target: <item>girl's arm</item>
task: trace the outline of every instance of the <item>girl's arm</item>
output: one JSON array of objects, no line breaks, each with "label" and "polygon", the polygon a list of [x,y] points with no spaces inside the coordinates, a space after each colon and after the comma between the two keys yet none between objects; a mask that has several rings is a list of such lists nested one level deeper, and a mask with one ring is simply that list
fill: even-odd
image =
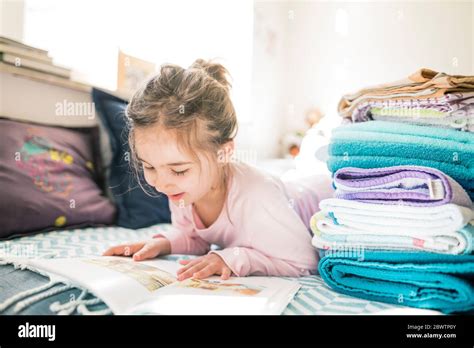
[{"label": "girl's arm", "polygon": [[316,256],[315,254],[314,264],[308,265],[295,265],[292,261],[284,260],[274,257],[270,257],[255,249],[246,247],[234,247],[216,251],[212,251],[209,253],[214,253],[220,256],[236,276],[258,275],[273,276],[287,276],[291,277],[308,276],[316,267]]},{"label": "girl's arm", "polygon": [[181,254],[202,255],[207,253],[210,249],[210,244],[198,236],[193,229],[193,224],[183,213],[182,208],[176,207],[170,201],[171,218],[173,227],[174,227],[173,231],[168,232],[168,231],[154,235],[153,238],[166,238],[170,243],[170,254]]},{"label": "girl's arm", "polygon": [[236,222],[236,239],[232,247],[222,250],[212,251],[220,256],[231,270],[238,276],[257,275],[280,276],[304,276],[317,271],[318,253],[311,243],[311,235],[302,219],[294,209],[291,201],[285,194],[278,181],[263,185],[253,185],[245,190],[245,194],[242,194],[234,204],[231,210],[233,216],[232,220]]}]

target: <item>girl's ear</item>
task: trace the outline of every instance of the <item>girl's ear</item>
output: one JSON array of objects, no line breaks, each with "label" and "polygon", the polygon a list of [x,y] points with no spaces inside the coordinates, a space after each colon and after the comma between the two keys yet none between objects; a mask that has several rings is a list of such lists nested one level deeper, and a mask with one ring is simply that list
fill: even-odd
[{"label": "girl's ear", "polygon": [[233,154],[235,149],[235,145],[234,140],[231,140],[229,141],[223,145],[226,146],[227,150],[227,151],[230,155],[231,157]]},{"label": "girl's ear", "polygon": [[230,140],[222,145],[221,148],[219,156],[219,163],[221,164],[225,164],[231,162],[235,147],[234,141]]}]

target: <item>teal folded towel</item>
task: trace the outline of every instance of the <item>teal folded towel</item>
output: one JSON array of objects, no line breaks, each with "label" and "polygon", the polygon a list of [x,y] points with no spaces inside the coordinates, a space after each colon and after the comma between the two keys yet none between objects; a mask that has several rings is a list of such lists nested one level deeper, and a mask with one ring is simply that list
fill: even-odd
[{"label": "teal folded towel", "polygon": [[461,312],[474,310],[474,255],[447,255],[419,252],[361,251],[335,250],[322,251],[322,258],[319,263],[319,272],[324,281],[332,288],[341,293],[366,299],[421,308],[438,310],[446,313]]},{"label": "teal folded towel", "polygon": [[415,165],[435,168],[450,176],[460,184],[468,193],[470,197],[474,200],[474,134],[469,132],[460,132],[455,130],[382,121],[371,121],[340,126],[333,131],[328,151],[330,156],[327,163],[329,170],[333,173],[342,167],[373,168],[378,168],[403,165]]}]

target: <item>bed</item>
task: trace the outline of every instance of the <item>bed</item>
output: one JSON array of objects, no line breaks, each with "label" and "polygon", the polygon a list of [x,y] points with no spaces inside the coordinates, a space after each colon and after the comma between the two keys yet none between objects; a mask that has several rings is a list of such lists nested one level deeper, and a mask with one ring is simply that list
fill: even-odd
[{"label": "bed", "polygon": [[[159,224],[150,227],[135,230],[118,227],[101,227],[51,231],[0,242],[0,278],[2,279],[0,286],[0,314],[13,315],[44,315],[67,314],[73,315],[112,314],[106,305],[97,297],[78,288],[59,284],[55,285],[49,296],[39,296],[35,299],[24,301],[11,301],[17,294],[48,283],[48,279],[41,275],[20,267],[15,268],[12,264],[1,261],[6,256],[35,257],[71,257],[94,256],[100,255],[107,247],[126,241],[141,240],[149,238],[158,232],[171,228],[170,224]],[[282,315],[332,315],[407,314],[428,314],[433,312],[354,298],[333,291],[325,284],[319,276],[310,276],[295,279],[303,286],[284,311]],[[72,307],[67,305],[70,299],[79,297],[83,298],[80,306]],[[185,255],[169,255],[164,258],[175,260],[189,257]]]},{"label": "bed", "polygon": [[[21,234],[28,230],[28,235],[0,241],[0,314],[36,315],[61,314],[112,314],[110,310],[100,299],[82,289],[64,284],[55,284],[47,294],[39,293],[32,297],[18,298],[23,295],[49,283],[49,279],[28,269],[15,268],[12,264],[5,261],[8,256],[15,256],[37,258],[98,256],[110,246],[127,241],[147,239],[161,231],[171,228],[169,224],[156,223],[165,221],[169,213],[167,201],[161,200],[161,207],[155,199],[150,199],[138,186],[132,190],[129,186],[131,176],[124,159],[129,150],[124,139],[125,121],[122,114],[127,102],[107,92],[94,89],[92,94],[101,119],[100,138],[93,127],[87,132],[61,127],[49,127],[26,123],[10,122],[10,128],[2,127],[3,140],[11,137],[11,149],[5,152],[4,168],[10,168],[10,181],[3,180],[2,202],[2,219],[0,238],[9,237],[14,232]],[[319,315],[394,314],[427,314],[431,312],[411,308],[360,299],[337,293],[329,288],[318,275],[296,279],[303,286],[282,314],[287,315]],[[64,154],[72,153],[75,159],[85,159],[81,161],[69,161],[77,166],[73,170],[63,164],[69,175],[74,174],[73,191],[69,197],[58,199],[64,195],[41,194],[37,199],[31,194],[41,192],[31,182],[36,182],[39,168],[46,181],[62,179],[49,176],[49,169],[35,167],[36,161],[28,167],[34,175],[29,178],[9,154],[25,145],[23,140],[33,127],[49,141],[40,144],[52,144],[45,149],[57,155],[57,148],[63,149]],[[299,162],[285,159],[261,161],[256,165],[274,175],[294,179],[305,174],[328,173],[323,159],[316,160],[310,143],[309,150],[304,150]],[[89,173],[87,158],[92,162],[99,147],[96,143],[99,138],[104,141],[104,149],[100,150],[102,161],[97,159],[97,173],[101,172],[100,168],[108,168],[105,183],[98,179],[94,185],[95,176]],[[75,226],[85,226],[90,220],[108,227],[97,227],[58,229],[48,232],[32,233],[53,226],[62,228],[66,215],[72,215],[68,222]],[[84,193],[84,185],[93,188],[75,209],[74,214],[70,214],[70,199]],[[119,217],[113,221],[105,216],[112,216],[111,206],[101,195],[101,188],[114,201]],[[174,260],[190,257],[185,255],[170,255],[165,257]],[[80,299],[80,305],[71,305],[71,299]],[[85,150],[77,154],[78,143]],[[11,186],[29,191],[16,192]],[[10,184],[18,178],[24,178],[14,185]],[[64,141],[57,144],[59,134]],[[60,214],[58,207],[67,211]],[[67,126],[55,120],[54,124]],[[43,151],[41,155],[47,156],[49,152]],[[34,158],[27,153],[25,158]],[[11,161],[7,167],[5,160]],[[91,177],[83,182],[87,175]],[[163,209],[163,214],[156,214]]]}]

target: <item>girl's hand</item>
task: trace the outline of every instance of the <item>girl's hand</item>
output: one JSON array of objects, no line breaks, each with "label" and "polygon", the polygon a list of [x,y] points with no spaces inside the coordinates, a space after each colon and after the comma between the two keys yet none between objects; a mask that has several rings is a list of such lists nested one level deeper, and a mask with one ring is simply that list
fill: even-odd
[{"label": "girl's hand", "polygon": [[106,250],[101,256],[111,256],[116,255],[133,256],[133,261],[139,261],[153,258],[159,255],[165,255],[170,253],[171,246],[169,241],[165,238],[155,238],[148,241],[132,243],[124,244],[112,247]]},{"label": "girl's hand", "polygon": [[221,279],[225,280],[229,278],[232,272],[219,255],[213,253],[191,260],[181,260],[179,264],[186,265],[177,271],[178,280],[181,281],[191,277],[198,279],[202,279],[208,277],[212,275],[221,275]]}]

